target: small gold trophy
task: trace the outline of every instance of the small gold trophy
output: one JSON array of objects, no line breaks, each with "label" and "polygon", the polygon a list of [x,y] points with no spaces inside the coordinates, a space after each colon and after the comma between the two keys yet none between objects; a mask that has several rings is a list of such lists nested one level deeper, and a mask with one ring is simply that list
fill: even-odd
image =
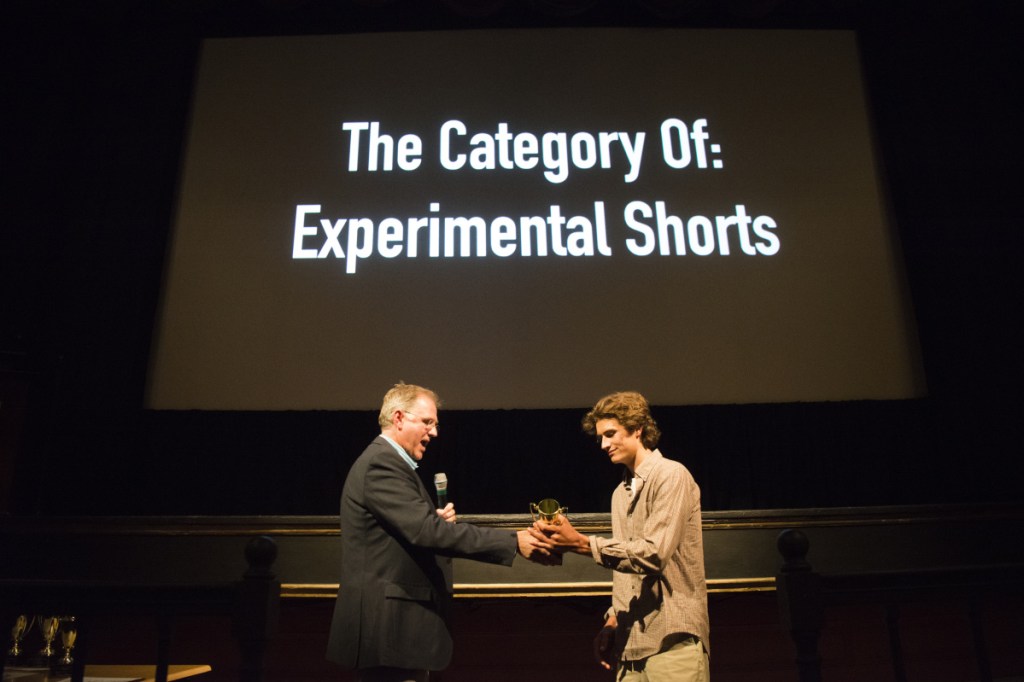
[{"label": "small gold trophy", "polygon": [[55,654],[53,643],[59,627],[59,618],[51,616],[43,619],[40,622],[41,635],[44,643],[44,648],[40,651],[40,655],[48,660]]},{"label": "small gold trophy", "polygon": [[[550,524],[559,525],[561,522],[559,517],[567,512],[567,508],[561,506],[554,498],[546,498],[537,503],[530,503],[531,515],[536,522],[539,519]],[[562,554],[555,552],[552,557],[554,565],[562,565]]]},{"label": "small gold trophy", "polygon": [[63,647],[63,655],[58,664],[64,666],[71,666],[73,663],[71,652],[75,644],[78,632],[74,629],[67,629],[61,630],[61,636]]},{"label": "small gold trophy", "polygon": [[19,614],[11,631],[12,645],[8,651],[8,655],[13,658],[21,657],[22,652],[21,645],[21,641],[29,625],[27,617]]},{"label": "small gold trophy", "polygon": [[559,525],[558,517],[568,511],[566,507],[561,507],[556,499],[546,498],[537,503],[530,503],[531,515],[535,521],[539,519],[547,523]]}]

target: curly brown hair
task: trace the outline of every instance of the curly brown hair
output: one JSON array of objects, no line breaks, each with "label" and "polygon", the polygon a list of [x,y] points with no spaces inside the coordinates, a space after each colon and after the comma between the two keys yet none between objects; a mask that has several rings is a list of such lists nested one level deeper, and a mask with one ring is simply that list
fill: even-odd
[{"label": "curly brown hair", "polygon": [[582,419],[583,430],[590,435],[596,435],[596,423],[603,419],[615,419],[631,433],[641,429],[641,441],[646,448],[651,449],[656,447],[661,435],[660,430],[651,414],[648,402],[640,393],[633,391],[623,391],[610,394],[600,399]]}]

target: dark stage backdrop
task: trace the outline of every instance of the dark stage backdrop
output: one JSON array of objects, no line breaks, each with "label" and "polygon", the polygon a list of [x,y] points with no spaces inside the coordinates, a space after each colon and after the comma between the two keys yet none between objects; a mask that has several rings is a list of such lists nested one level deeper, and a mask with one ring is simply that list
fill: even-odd
[{"label": "dark stage backdrop", "polygon": [[[6,92],[20,93],[3,107],[2,337],[3,390],[29,396],[19,413],[3,401],[5,437],[14,413],[20,438],[0,440],[15,476],[9,507],[18,513],[123,514],[332,514],[347,466],[377,431],[373,412],[362,410],[228,411],[148,410],[143,407],[152,340],[202,37],[450,27],[433,15],[418,26],[392,22],[368,9],[324,20],[324,15],[264,2],[241,18],[195,8],[112,9],[101,15],[47,4],[13,3],[4,7],[2,67]],[[1003,3],[954,3],[920,16],[881,8],[841,16],[771,15],[759,23],[775,27],[856,28],[863,55],[869,111],[874,119],[922,348],[929,395],[905,400],[849,400],[656,407],[667,454],[689,465],[703,489],[706,509],[721,509],[1020,500],[1017,458],[1021,443],[1019,321],[1015,178],[1022,176],[1013,89],[1020,59],[1020,12]],[[617,473],[578,428],[582,409],[453,409],[442,412],[442,436],[431,446],[422,473],[446,470],[461,513],[525,512],[528,502],[552,495],[576,511],[604,511]],[[598,16],[592,22],[687,26],[688,21],[643,17],[623,21]],[[502,24],[534,28],[565,24],[550,17],[529,15]],[[488,24],[462,18],[450,25]]]},{"label": "dark stage backdrop", "polygon": [[[1009,501],[1020,496],[1009,453],[1002,451],[1019,425],[992,421],[1007,416],[974,411],[946,413],[932,400],[655,407],[654,414],[664,432],[660,448],[668,456],[686,463],[702,488],[705,509],[720,510]],[[51,438],[51,452],[68,454],[22,462],[20,481],[36,485],[20,487],[19,509],[46,513],[131,514],[335,514],[346,470],[377,431],[375,412],[144,411],[123,422],[82,423],[69,413]],[[623,474],[579,428],[579,410],[516,410],[508,411],[441,411],[441,437],[431,443],[419,471],[429,490],[434,472],[447,473],[450,495],[461,513],[528,513],[528,503],[553,496],[572,511],[607,511],[611,492]],[[982,434],[973,431],[978,424],[992,424],[992,430]],[[82,440],[83,434],[100,437],[97,441]]]}]

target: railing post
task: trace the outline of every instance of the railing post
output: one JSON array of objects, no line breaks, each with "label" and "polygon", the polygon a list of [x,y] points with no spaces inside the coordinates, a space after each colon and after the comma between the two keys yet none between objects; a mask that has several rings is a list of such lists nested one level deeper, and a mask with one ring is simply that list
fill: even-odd
[{"label": "railing post", "polygon": [[900,632],[900,607],[898,602],[888,602],[885,607],[886,621],[894,679],[897,682],[906,682],[907,678],[904,661],[902,642]]},{"label": "railing post", "polygon": [[984,620],[982,612],[981,596],[972,591],[968,603],[970,625],[980,682],[992,682],[993,678],[984,631]]},{"label": "railing post", "polygon": [[239,644],[242,659],[238,678],[243,682],[262,682],[264,673],[264,656],[267,643],[276,632],[280,594],[280,584],[271,568],[277,556],[277,545],[271,537],[259,536],[248,542],[245,553],[249,567],[243,579],[238,585],[238,594],[234,620],[234,631]]},{"label": "railing post", "polygon": [[821,682],[821,661],[818,649],[818,641],[822,627],[822,610],[820,576],[813,571],[806,558],[809,547],[809,541],[805,534],[799,530],[790,529],[782,531],[777,539],[777,548],[784,558],[784,562],[776,578],[776,585],[782,625],[790,632],[797,649],[797,663],[800,682]]},{"label": "railing post", "polygon": [[157,654],[155,674],[155,682],[167,682],[169,673],[170,659],[170,649],[173,637],[173,632],[174,628],[172,615],[165,611],[157,614],[157,628],[158,632],[157,647]]}]

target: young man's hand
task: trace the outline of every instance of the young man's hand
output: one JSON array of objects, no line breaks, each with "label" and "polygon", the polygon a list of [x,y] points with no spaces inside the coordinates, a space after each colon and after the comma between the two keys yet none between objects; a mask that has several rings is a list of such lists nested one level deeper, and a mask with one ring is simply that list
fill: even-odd
[{"label": "young man's hand", "polygon": [[559,514],[552,524],[541,520],[535,521],[534,528],[545,536],[550,544],[558,551],[571,551],[581,554],[589,555],[591,551],[589,538],[576,530],[564,515]]},{"label": "young man's hand", "polygon": [[617,626],[617,620],[615,616],[611,616],[597,635],[594,640],[594,652],[595,658],[600,665],[605,669],[612,670],[616,668],[618,663],[615,648],[615,633]]}]

